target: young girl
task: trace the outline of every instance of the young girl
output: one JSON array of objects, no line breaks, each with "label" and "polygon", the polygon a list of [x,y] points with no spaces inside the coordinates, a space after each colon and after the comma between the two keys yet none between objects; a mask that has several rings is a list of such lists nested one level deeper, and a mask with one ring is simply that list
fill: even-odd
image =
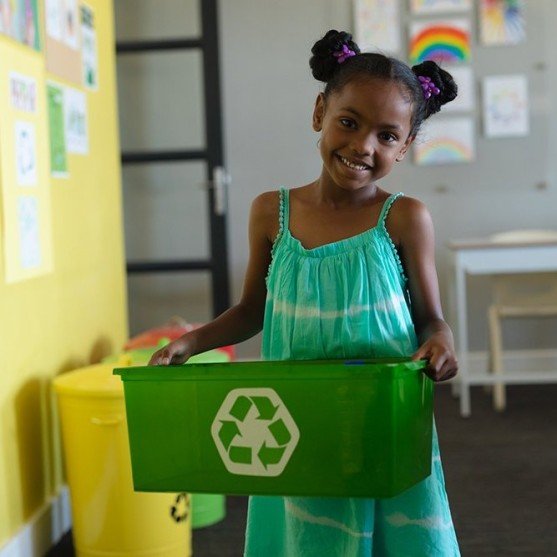
[{"label": "young girl", "polygon": [[[187,334],[156,353],[150,364],[178,364],[195,354],[214,347],[241,342],[263,329],[263,359],[318,359],[407,356],[429,360],[427,373],[435,382],[452,378],[457,371],[452,335],[442,316],[434,258],[434,239],[431,219],[423,203],[398,193],[391,195],[377,185],[406,154],[423,121],[456,96],[456,85],[449,74],[430,61],[411,68],[399,61],[376,53],[361,53],[349,34],[332,30],[313,46],[310,64],[314,77],[327,85],[316,101],[313,116],[313,129],[320,134],[321,174],[314,182],[295,189],[264,193],[253,201],[249,225],[250,257],[241,301],[208,325]],[[456,557],[459,551],[447,501],[436,433],[434,433],[431,476],[398,496],[381,500],[251,496],[249,507],[245,555],[252,557]]]}]

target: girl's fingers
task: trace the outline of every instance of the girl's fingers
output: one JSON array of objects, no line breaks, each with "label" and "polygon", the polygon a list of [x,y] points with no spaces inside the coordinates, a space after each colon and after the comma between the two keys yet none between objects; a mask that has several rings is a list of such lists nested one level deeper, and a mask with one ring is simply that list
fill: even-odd
[{"label": "girl's fingers", "polygon": [[169,365],[171,360],[171,356],[167,348],[162,348],[164,349],[159,350],[153,354],[150,360],[148,365]]},{"label": "girl's fingers", "polygon": [[434,368],[434,375],[433,379],[438,382],[445,381],[454,377],[457,373],[458,368],[457,367],[456,362],[453,358],[445,356],[438,361],[439,365]]},{"label": "girl's fingers", "polygon": [[429,370],[428,376],[433,380],[437,382],[444,381],[454,376],[457,370],[456,363],[449,352],[443,351],[440,353],[434,353],[430,359],[428,368]]},{"label": "girl's fingers", "polygon": [[430,350],[428,346],[427,345],[423,345],[418,348],[418,349],[414,354],[411,359],[414,360],[427,359],[430,354]]}]

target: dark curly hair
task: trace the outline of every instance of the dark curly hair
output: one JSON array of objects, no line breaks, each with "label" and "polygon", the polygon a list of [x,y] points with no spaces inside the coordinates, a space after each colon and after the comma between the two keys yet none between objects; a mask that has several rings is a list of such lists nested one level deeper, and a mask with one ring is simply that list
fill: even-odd
[{"label": "dark curly hair", "polygon": [[[413,106],[410,135],[416,135],[423,121],[440,110],[443,105],[455,99],[458,91],[457,85],[450,74],[432,61],[426,61],[411,68],[400,60],[377,53],[362,53],[350,34],[342,31],[330,30],[314,44],[311,51],[310,66],[313,76],[326,84],[324,91],[325,98],[332,93],[341,89],[350,81],[365,76],[396,81],[402,88],[401,92],[405,93]],[[426,100],[418,76],[429,77],[440,91],[439,95],[432,95]],[[342,50],[345,45],[356,54],[339,64],[333,53]]]}]

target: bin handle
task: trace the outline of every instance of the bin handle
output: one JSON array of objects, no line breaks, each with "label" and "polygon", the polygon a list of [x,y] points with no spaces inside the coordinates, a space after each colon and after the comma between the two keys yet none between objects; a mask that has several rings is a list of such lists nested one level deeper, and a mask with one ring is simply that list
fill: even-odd
[{"label": "bin handle", "polygon": [[114,426],[120,424],[123,420],[123,416],[119,414],[118,415],[108,416],[95,416],[91,417],[91,423],[95,425],[102,426]]}]

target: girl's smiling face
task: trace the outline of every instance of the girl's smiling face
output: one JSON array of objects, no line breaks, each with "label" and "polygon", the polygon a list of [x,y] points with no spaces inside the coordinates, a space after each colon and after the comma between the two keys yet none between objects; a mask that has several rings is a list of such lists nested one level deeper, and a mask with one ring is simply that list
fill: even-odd
[{"label": "girl's smiling face", "polygon": [[402,160],[414,138],[410,136],[412,112],[412,103],[401,94],[400,86],[394,81],[377,78],[364,78],[348,82],[340,91],[333,91],[326,100],[322,93],[317,99],[313,116],[313,129],[321,133],[320,151],[323,161],[322,180],[330,181],[339,187],[348,190],[356,190],[373,184],[390,172],[395,161]]}]

